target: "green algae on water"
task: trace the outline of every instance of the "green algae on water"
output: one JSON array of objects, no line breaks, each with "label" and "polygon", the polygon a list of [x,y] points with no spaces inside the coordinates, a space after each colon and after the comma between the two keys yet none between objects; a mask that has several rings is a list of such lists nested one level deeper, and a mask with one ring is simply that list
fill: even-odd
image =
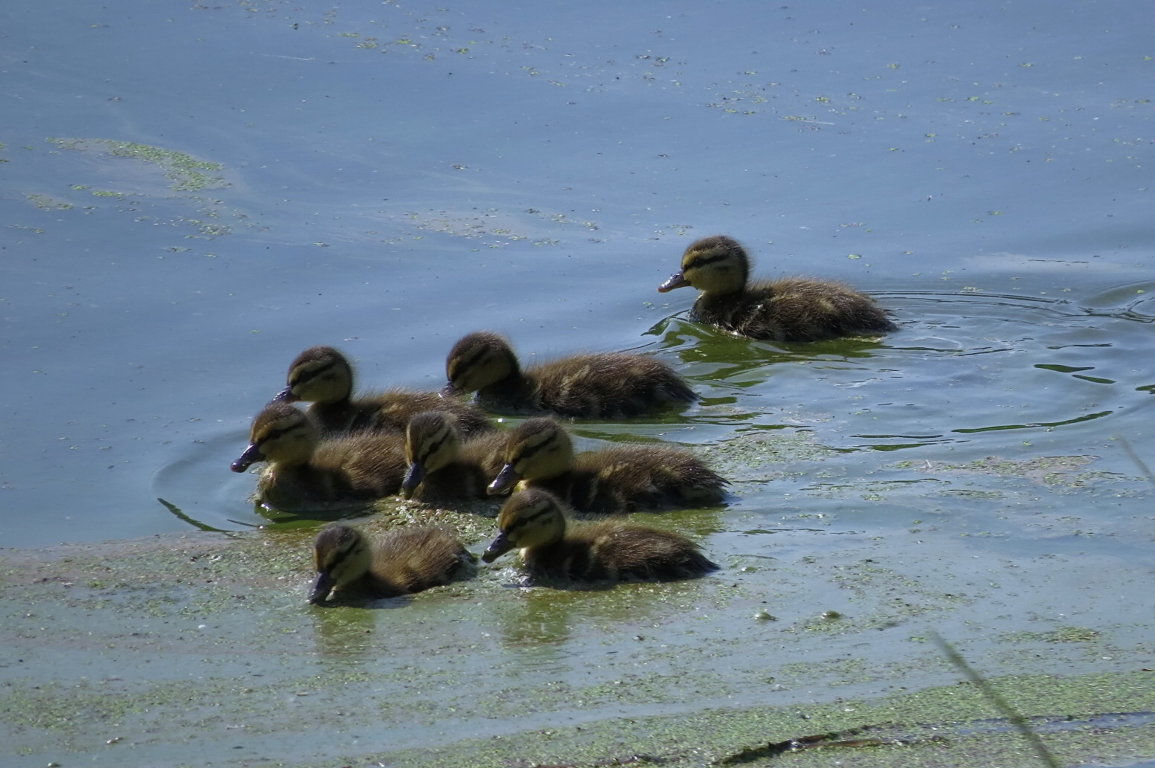
[{"label": "green algae on water", "polygon": [[162,169],[173,190],[184,192],[198,192],[209,189],[230,187],[224,176],[222,164],[198,159],[185,153],[140,143],[98,138],[49,138],[49,142],[61,149],[104,154],[113,157],[137,160]]}]

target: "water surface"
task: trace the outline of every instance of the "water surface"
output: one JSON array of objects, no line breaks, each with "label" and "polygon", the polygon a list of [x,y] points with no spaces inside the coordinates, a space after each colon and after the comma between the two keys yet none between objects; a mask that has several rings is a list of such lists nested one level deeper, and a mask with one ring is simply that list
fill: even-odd
[{"label": "water surface", "polygon": [[[855,601],[913,600],[919,573],[936,568],[968,594],[964,609],[934,591],[930,613],[895,617],[895,643],[920,635],[924,618],[996,671],[1061,673],[1067,666],[999,656],[997,640],[1074,625],[1100,633],[1114,660],[1088,652],[1078,671],[1097,672],[1150,652],[1151,486],[1133,457],[1155,459],[1152,242],[1152,49],[1146,8],[1125,2],[786,6],[676,3],[645,10],[608,3],[444,7],[428,3],[345,3],[313,9],[283,2],[70,7],[16,0],[0,9],[8,117],[0,140],[3,351],[0,522],[5,547],[34,548],[209,529],[256,532],[273,546],[302,547],[246,501],[255,478],[226,470],[245,443],[249,419],[282,384],[287,363],[305,346],[332,343],[353,356],[365,386],[440,387],[446,351],[461,334],[487,327],[510,335],[526,361],[583,350],[637,350],[665,359],[689,377],[704,400],[679,416],[642,423],[575,425],[584,447],[631,437],[675,441],[699,449],[735,480],[732,504],[665,522],[693,534],[755,598],[716,615],[702,635],[674,621],[669,643],[692,652],[759,610],[775,614],[771,634],[802,630],[824,611],[886,615]],[[871,291],[901,325],[888,337],[791,346],[745,341],[688,322],[691,290],[655,293],[690,240],[722,232],[748,244],[760,275],[819,274]],[[588,618],[610,645],[630,646],[641,601],[618,611],[580,593],[535,626],[531,603],[493,589],[497,614],[478,621],[544,656],[530,688],[578,657]],[[828,652],[890,664],[864,622],[843,631]],[[872,557],[905,573],[893,585],[881,575],[857,593],[839,569],[865,577]],[[745,704],[740,677],[725,675],[702,702]],[[302,558],[288,569],[298,580],[268,587],[293,607],[307,566]],[[658,685],[637,711],[669,712],[674,689]],[[903,679],[890,668],[855,691],[875,693]],[[813,643],[788,643],[799,664],[825,652]],[[799,672],[796,684],[822,699],[824,684]],[[673,592],[692,616],[697,586]],[[912,676],[910,687],[945,681]]]}]

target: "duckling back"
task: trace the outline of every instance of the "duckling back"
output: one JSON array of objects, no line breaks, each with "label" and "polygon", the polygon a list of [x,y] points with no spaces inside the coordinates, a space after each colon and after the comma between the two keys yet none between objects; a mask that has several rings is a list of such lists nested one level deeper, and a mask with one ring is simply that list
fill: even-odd
[{"label": "duckling back", "polygon": [[713,236],[693,242],[684,252],[681,270],[659,287],[660,292],[691,285],[701,291],[691,311],[691,318],[750,338],[780,341],[811,341],[842,336],[885,333],[898,328],[872,299],[842,283],[801,277],[748,283],[749,259],[744,248],[734,239],[724,236]]},{"label": "duckling back", "polygon": [[311,603],[324,602],[334,590],[340,597],[387,598],[417,592],[474,574],[476,559],[452,533],[442,528],[419,526],[392,529],[372,543],[357,529],[341,524],[331,524],[319,533],[314,544],[314,557],[317,576],[309,597]]},{"label": "duckling back", "polygon": [[477,402],[491,411],[516,414],[551,413],[570,418],[621,418],[655,413],[696,400],[696,395],[679,375],[661,361],[642,355],[618,353],[582,354],[532,366],[523,371],[508,342],[499,335],[489,332],[478,332],[463,337],[452,349],[447,359],[448,390],[462,393],[477,392]]},{"label": "duckling back", "polygon": [[309,476],[317,483],[311,495],[323,501],[360,500],[373,500],[398,494],[406,471],[403,443],[401,435],[367,432],[324,439],[319,445],[309,465]]},{"label": "duckling back", "polygon": [[542,489],[529,489],[513,494],[498,516],[500,532],[482,557],[488,563],[511,549],[520,548],[525,567],[534,576],[540,578],[580,581],[671,580],[698,577],[715,570],[719,567],[703,555],[697,544],[678,534],[616,520],[575,524],[566,520],[560,500]]},{"label": "duckling back", "polygon": [[847,336],[877,334],[894,331],[897,327],[870,298],[841,283],[805,278],[786,278],[778,280],[751,283],[745,292],[727,298],[703,294],[695,302],[691,315],[699,322],[716,326],[746,337],[765,340],[802,342]]},{"label": "duckling back", "polygon": [[478,434],[493,430],[492,422],[479,407],[432,392],[418,392],[397,388],[375,393],[367,392],[353,398],[353,367],[346,356],[333,347],[317,346],[305,350],[291,363],[287,377],[287,387],[274,397],[274,402],[310,402],[309,413],[327,433],[349,433],[365,431],[404,432],[412,415],[427,411],[447,411],[458,419],[459,429],[466,435]]},{"label": "duckling back", "polygon": [[539,417],[525,421],[510,433],[505,453],[505,465],[490,486],[490,493],[506,492],[520,482],[525,486],[548,490],[579,511],[597,514],[615,514],[641,509],[712,506],[723,502],[727,481],[708,467],[702,460],[684,448],[662,445],[616,445],[603,450],[574,454],[571,439],[562,426],[553,418]]},{"label": "duckling back", "polygon": [[693,402],[698,398],[682,378],[663,362],[644,355],[617,353],[599,353],[575,356],[531,367],[527,372],[528,377],[536,381],[540,409],[563,417],[617,419],[657,413]]},{"label": "duckling back", "polygon": [[595,476],[602,488],[612,488],[627,512],[642,509],[685,508],[716,506],[724,501],[728,481],[709,467],[704,461],[685,448],[655,444],[619,444],[597,451],[578,454],[575,467],[582,474]]}]

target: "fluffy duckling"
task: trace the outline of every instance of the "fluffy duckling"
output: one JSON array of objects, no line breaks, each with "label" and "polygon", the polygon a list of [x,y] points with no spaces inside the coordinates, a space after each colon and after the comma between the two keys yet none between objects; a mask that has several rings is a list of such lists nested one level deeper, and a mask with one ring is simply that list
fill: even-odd
[{"label": "fluffy duckling", "polygon": [[622,353],[601,353],[572,356],[522,369],[507,340],[493,332],[475,332],[460,339],[449,353],[446,364],[448,384],[443,392],[459,394],[477,392],[477,403],[492,411],[514,414],[535,414],[550,413],[569,418],[622,418],[654,413],[695,401],[697,397],[680,376],[664,363],[648,356]]},{"label": "fluffy duckling", "polygon": [[317,604],[327,600],[332,591],[343,597],[386,598],[413,593],[473,575],[476,559],[453,534],[442,528],[422,526],[395,528],[373,543],[359,530],[343,524],[332,524],[322,529],[313,543],[317,576],[308,597],[310,603]]},{"label": "fluffy duckling", "polygon": [[498,521],[500,532],[483,554],[482,559],[488,564],[513,548],[520,548],[525,567],[534,576],[579,581],[634,580],[671,580],[696,577],[717,570],[718,566],[703,555],[697,544],[677,534],[615,520],[575,525],[570,525],[557,498],[543,489],[529,489],[513,495],[502,508]]},{"label": "fluffy duckling", "polygon": [[415,496],[425,501],[451,501],[487,498],[487,482],[502,469],[506,437],[503,432],[490,432],[462,440],[456,417],[444,411],[430,411],[415,415],[409,422],[406,432],[405,452],[408,470],[400,488],[406,499]]},{"label": "fluffy duckling", "polygon": [[461,431],[468,435],[489,431],[494,428],[488,417],[479,407],[451,398],[443,398],[438,393],[420,392],[396,389],[353,397],[353,369],[348,359],[336,348],[325,346],[317,346],[304,350],[292,363],[287,374],[287,387],[275,396],[274,402],[310,402],[309,411],[325,431],[333,433],[352,432],[366,429],[403,433],[411,417],[418,412],[438,410],[451,412],[457,417]]},{"label": "fluffy duckling", "polygon": [[748,282],[749,260],[745,250],[735,239],[720,235],[700,239],[689,246],[682,257],[681,270],[659,286],[658,291],[664,292],[689,285],[701,291],[690,313],[693,319],[751,338],[778,341],[809,341],[852,335],[875,334],[896,330],[896,326],[871,298],[841,283],[798,277],[769,281]]},{"label": "fluffy duckling", "polygon": [[258,497],[273,507],[287,511],[308,509],[331,504],[365,502],[394,494],[399,491],[406,467],[400,435],[365,433],[322,439],[320,428],[306,413],[286,403],[271,403],[253,419],[249,446],[231,466],[234,472],[244,472],[255,462],[267,461],[268,465],[258,483]]},{"label": "fluffy duckling", "polygon": [[728,482],[686,449],[663,445],[616,445],[602,450],[575,455],[571,438],[557,421],[549,417],[537,417],[526,421],[510,432],[504,457],[504,467],[488,488],[491,494],[505,493],[522,481],[525,487],[539,487],[550,491],[580,512],[612,514],[646,508],[714,506],[722,502]]}]

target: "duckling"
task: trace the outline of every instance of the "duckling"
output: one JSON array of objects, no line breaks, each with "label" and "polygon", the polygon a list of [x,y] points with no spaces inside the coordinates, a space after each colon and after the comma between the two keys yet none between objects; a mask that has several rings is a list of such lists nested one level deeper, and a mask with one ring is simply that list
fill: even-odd
[{"label": "duckling", "polygon": [[476,406],[453,398],[442,397],[437,393],[392,389],[384,392],[364,394],[353,399],[353,369],[347,358],[336,348],[325,346],[316,346],[305,350],[291,364],[287,377],[287,387],[274,397],[273,402],[310,402],[309,412],[325,431],[333,433],[352,432],[366,429],[403,433],[412,415],[419,412],[438,410],[451,412],[458,418],[459,428],[466,435],[491,431],[494,427],[483,410]]},{"label": "duckling", "polygon": [[620,353],[582,354],[532,366],[523,371],[507,340],[493,332],[475,332],[460,339],[448,354],[446,365],[448,383],[443,393],[477,393],[477,402],[490,411],[514,414],[535,414],[550,413],[569,418],[622,418],[655,413],[695,401],[697,396],[677,373],[665,363],[644,355]]},{"label": "duckling", "polygon": [[267,460],[268,464],[258,483],[258,497],[270,506],[287,511],[301,510],[341,503],[365,502],[394,494],[399,491],[406,467],[402,440],[400,435],[365,433],[322,439],[320,427],[304,412],[286,403],[271,403],[254,418],[251,429],[250,445],[230,467],[234,472],[243,472],[255,462]]},{"label": "duckling", "polygon": [[449,501],[487,498],[487,482],[502,469],[506,435],[500,431],[476,435],[463,441],[455,415],[442,411],[430,411],[417,414],[410,419],[406,432],[405,452],[408,469],[401,487],[404,498],[415,496],[426,501]]},{"label": "duckling", "polygon": [[778,341],[811,341],[850,335],[875,334],[892,331],[898,328],[871,298],[841,283],[798,277],[748,283],[749,260],[745,250],[735,239],[720,235],[701,239],[689,245],[682,258],[681,269],[657,288],[660,293],[689,285],[701,291],[690,313],[693,319],[751,338]]},{"label": "duckling", "polygon": [[525,567],[533,576],[581,581],[625,580],[670,580],[697,577],[718,569],[718,565],[706,558],[695,543],[678,534],[615,520],[575,525],[568,524],[559,499],[543,489],[530,489],[513,494],[502,508],[498,520],[500,532],[481,557],[488,564],[511,549],[520,548]]},{"label": "duckling", "polygon": [[579,512],[613,514],[645,508],[714,506],[722,502],[728,482],[686,449],[665,445],[617,445],[598,451],[581,453],[575,457],[571,438],[554,418],[538,417],[526,421],[510,432],[502,470],[488,487],[491,494],[504,493],[523,481],[525,487],[540,487],[552,492]]},{"label": "duckling", "polygon": [[476,559],[453,534],[442,528],[422,526],[394,528],[372,544],[361,531],[343,524],[330,524],[320,531],[314,542],[315,567],[318,573],[307,600],[315,605],[325,601],[334,590],[339,597],[356,596],[371,598],[393,597],[413,593],[471,576],[475,571]]}]

